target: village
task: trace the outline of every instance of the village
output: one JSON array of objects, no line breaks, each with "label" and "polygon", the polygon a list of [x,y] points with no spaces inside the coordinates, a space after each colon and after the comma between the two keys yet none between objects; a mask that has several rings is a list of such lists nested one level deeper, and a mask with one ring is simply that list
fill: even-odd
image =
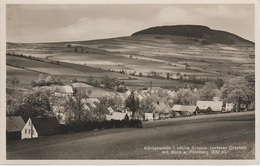
[{"label": "village", "polygon": [[[243,77],[239,77],[227,82],[219,90],[213,81],[205,84],[203,88],[199,89],[187,87],[185,88],[180,88],[176,91],[172,90],[154,88],[140,87],[133,89],[123,85],[114,85],[115,91],[108,92],[101,94],[95,94],[93,87],[86,83],[78,81],[74,79],[70,83],[63,85],[53,82],[47,85],[39,86],[39,82],[33,86],[32,91],[26,95],[16,112],[8,112],[14,108],[8,109],[6,119],[7,124],[6,128],[7,140],[36,138],[44,136],[85,131],[119,127],[129,127],[129,122],[137,123],[130,126],[132,127],[142,127],[142,123],[173,118],[179,118],[193,116],[219,114],[233,112],[250,111],[254,110],[254,101],[247,101],[235,92],[234,96],[223,96],[226,92],[233,93],[229,88],[233,86],[234,80],[236,84]],[[126,92],[117,92],[118,87],[122,88]],[[105,88],[104,82],[100,83],[99,88]],[[247,76],[241,82],[249,79]],[[49,75],[46,79],[53,77]],[[110,124],[104,122],[111,122]]]}]

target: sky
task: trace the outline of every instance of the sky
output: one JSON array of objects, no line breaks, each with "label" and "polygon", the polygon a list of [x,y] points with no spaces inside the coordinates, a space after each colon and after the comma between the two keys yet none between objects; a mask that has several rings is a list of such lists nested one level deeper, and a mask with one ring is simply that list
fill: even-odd
[{"label": "sky", "polygon": [[184,5],[170,4],[164,4],[160,5],[156,4],[108,4],[59,5],[25,4],[19,5],[9,4],[6,8],[6,26],[7,42],[14,42],[30,43],[39,42],[77,41],[129,36],[135,32],[144,29],[155,26],[172,25],[202,25],[210,27],[211,29],[228,31],[251,41],[255,41],[255,20],[254,5],[246,4],[214,4],[198,4],[194,5],[188,4]]}]

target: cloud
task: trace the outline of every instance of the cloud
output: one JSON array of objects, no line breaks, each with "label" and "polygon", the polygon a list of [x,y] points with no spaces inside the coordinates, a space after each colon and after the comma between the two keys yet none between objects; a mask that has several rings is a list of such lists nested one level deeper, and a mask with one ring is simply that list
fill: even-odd
[{"label": "cloud", "polygon": [[139,30],[145,27],[145,25],[143,22],[121,18],[122,19],[113,19],[105,18],[93,19],[86,17],[85,17],[78,19],[76,22],[71,25],[64,27],[60,28],[57,33],[60,35],[58,36],[64,36],[64,38],[67,38],[73,40],[84,40],[89,39],[87,40],[96,39],[109,38],[114,37],[127,36],[131,35],[134,31]]}]

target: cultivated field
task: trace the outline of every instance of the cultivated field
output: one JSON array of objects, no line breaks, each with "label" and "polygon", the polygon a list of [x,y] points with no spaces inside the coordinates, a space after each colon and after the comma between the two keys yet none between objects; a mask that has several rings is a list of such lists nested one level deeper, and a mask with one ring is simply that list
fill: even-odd
[{"label": "cultivated field", "polygon": [[[235,67],[245,64],[251,64],[250,66],[237,68],[237,72],[247,70],[254,70],[254,60],[248,57],[250,55],[254,55],[254,45],[226,45],[220,44],[204,45],[199,42],[191,41],[189,37],[172,36],[141,35],[137,36],[125,37],[109,39],[89,41],[56,43],[26,44],[10,47],[9,52],[21,53],[28,55],[55,60],[76,64],[80,64],[96,68],[109,69],[118,71],[123,69],[128,72],[141,72],[145,75],[152,71],[155,71],[159,73],[171,73],[175,75],[176,73],[187,74],[204,77],[231,77],[226,73]],[[189,64],[189,70],[185,68],[185,64]],[[71,48],[65,47],[69,44],[72,44]],[[75,51],[75,47],[79,47],[76,53]]]},{"label": "cultivated field", "polygon": [[[7,143],[7,159],[174,159],[172,160],[181,159],[255,159],[255,116],[254,112],[245,112],[243,113],[235,113],[211,115],[197,116],[149,122],[145,122],[142,128],[137,129],[133,128],[110,129],[80,133],[43,137],[35,139],[13,141]],[[186,151],[188,154],[178,154],[170,151],[169,154],[160,150],[149,149],[148,147],[162,147],[167,146],[183,149],[177,151]],[[219,154],[214,153],[209,149],[213,147],[226,147],[228,148]],[[198,147],[201,149],[186,150],[185,147]],[[232,149],[232,147],[242,147],[245,149]],[[209,150],[201,150],[204,146]],[[201,151],[208,151],[208,154]]]}]

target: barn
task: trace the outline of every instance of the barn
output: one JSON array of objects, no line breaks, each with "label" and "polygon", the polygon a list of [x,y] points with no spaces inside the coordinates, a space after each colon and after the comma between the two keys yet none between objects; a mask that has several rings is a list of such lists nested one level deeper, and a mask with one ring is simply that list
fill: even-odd
[{"label": "barn", "polygon": [[14,140],[21,139],[23,136],[22,129],[24,128],[25,124],[25,123],[21,116],[10,116],[6,117],[6,136],[7,140]]}]

